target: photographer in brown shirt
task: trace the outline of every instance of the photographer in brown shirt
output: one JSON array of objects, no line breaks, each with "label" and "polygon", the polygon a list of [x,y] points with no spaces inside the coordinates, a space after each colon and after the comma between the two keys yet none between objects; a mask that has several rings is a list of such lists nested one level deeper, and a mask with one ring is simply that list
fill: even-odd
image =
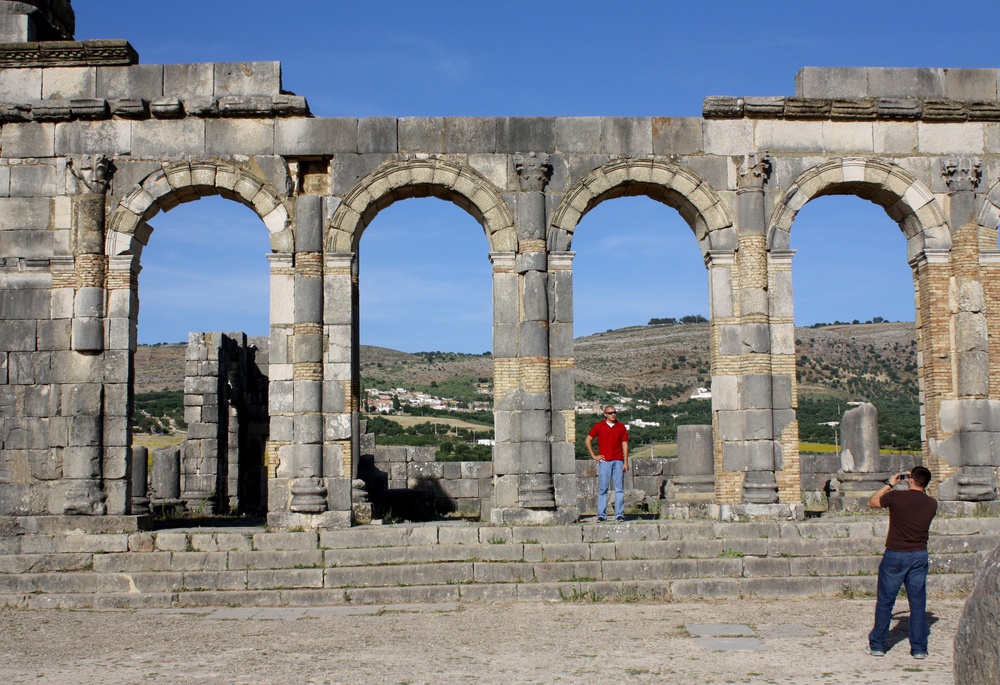
[{"label": "photographer in brown shirt", "polygon": [[[926,494],[925,490],[931,479],[931,472],[923,466],[917,466],[907,473],[894,474],[885,485],[870,497],[868,504],[873,509],[889,508],[889,527],[884,552],[878,573],[877,596],[874,626],[869,635],[869,645],[865,652],[873,656],[884,656],[892,610],[901,586],[905,585],[910,610],[909,625],[909,639],[912,657],[922,659],[927,657],[929,631],[926,616],[926,581],[929,563],[927,546],[930,525],[937,511],[937,501]],[[908,490],[893,490],[894,485],[905,479],[908,485]]]}]

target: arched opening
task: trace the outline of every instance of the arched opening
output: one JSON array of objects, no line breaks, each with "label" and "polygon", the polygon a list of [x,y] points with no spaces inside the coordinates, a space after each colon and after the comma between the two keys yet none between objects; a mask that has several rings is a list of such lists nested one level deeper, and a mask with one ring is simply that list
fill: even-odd
[{"label": "arched opening", "polygon": [[131,422],[133,447],[146,446],[152,459],[155,449],[177,444],[180,450],[180,484],[189,514],[232,513],[259,515],[266,511],[265,449],[268,436],[267,398],[269,266],[266,258],[271,246],[258,216],[239,203],[208,196],[197,202],[187,202],[157,216],[147,249],[143,250],[138,278],[137,347],[134,358],[135,392]]},{"label": "arched opening", "polygon": [[[169,426],[181,439],[179,445],[163,445],[164,454],[151,454],[150,501],[155,509],[204,515],[237,513],[258,516],[267,510],[265,455],[270,428],[268,401],[268,322],[273,306],[268,308],[268,254],[289,235],[287,210],[267,184],[241,169],[221,162],[170,164],[126,191],[109,218],[105,248],[109,259],[107,277],[110,331],[107,351],[128,366],[121,387],[111,388],[110,404],[123,416],[121,442],[124,448],[141,446],[134,437],[144,429],[162,432]],[[185,343],[170,354],[163,344],[145,357],[172,357],[173,368],[164,370],[166,383],[173,386],[172,399],[144,404],[136,394],[137,360],[145,350],[136,351],[137,342],[178,342],[178,337]],[[237,201],[231,204],[213,200],[184,208],[168,216],[159,213],[213,194]],[[162,413],[169,404],[173,415],[154,422],[148,422],[150,406]],[[179,374],[182,409],[176,408]],[[150,221],[160,226],[155,239]],[[144,265],[150,267],[144,278],[140,273]]]},{"label": "arched opening", "polygon": [[[789,271],[791,254],[782,251],[791,244],[789,230],[799,210],[815,198],[830,195],[855,195],[881,206],[890,220],[898,225],[894,230],[876,209],[856,216],[832,214],[834,224],[818,230],[824,235],[836,234],[839,244],[826,246],[821,260],[842,267],[823,281],[823,289],[849,291],[859,284],[874,283],[869,273],[896,274],[875,288],[865,285],[856,297],[865,297],[877,307],[887,308],[886,291],[895,291],[899,315],[851,313],[839,333],[848,337],[823,343],[826,350],[846,350],[844,366],[838,366],[839,355],[814,353],[816,358],[802,359],[804,344],[819,344],[819,334],[795,332],[799,360],[792,400],[797,412],[799,438],[807,438],[817,430],[851,445],[834,444],[826,469],[812,469],[802,457],[803,486],[819,509],[826,507],[815,482],[836,469],[838,486],[829,499],[831,508],[862,508],[868,497],[863,494],[881,471],[910,466],[928,457],[927,446],[935,435],[940,401],[950,390],[952,373],[937,361],[947,355],[947,337],[936,333],[946,323],[935,310],[932,293],[947,291],[951,234],[944,216],[928,189],[900,168],[878,160],[835,159],[806,171],[795,182],[772,213],[768,236],[773,263],[784,263]],[[896,331],[901,339],[891,341],[886,333],[869,340],[861,340],[860,331],[850,326],[892,326],[878,319],[904,318],[906,296],[902,266],[904,259],[912,269],[914,333]],[[832,402],[859,403],[841,418],[839,406],[819,422],[798,385],[814,384],[833,394]],[[863,401],[879,395],[885,409],[876,426],[874,403]],[[890,244],[872,243],[872,224],[885,226],[879,239]],[[914,437],[914,407],[919,406],[919,448]],[[897,229],[906,241],[891,244]],[[900,452],[889,454],[891,444],[901,445]],[[796,319],[803,321],[796,304]],[[917,365],[918,358],[931,369]],[[880,433],[885,449],[879,450]]]},{"label": "arched opening", "polygon": [[711,423],[710,402],[700,400],[687,408],[691,396],[711,386],[708,320],[708,279],[698,246],[684,220],[673,210],[649,199],[629,197],[599,204],[581,220],[573,236],[573,266],[577,423],[577,458],[588,457],[583,442],[601,404],[616,404],[622,420],[628,423],[635,456],[675,456],[677,423]]},{"label": "arched opening", "polygon": [[408,520],[460,517],[480,518],[489,506],[493,430],[492,277],[488,243],[476,218],[456,204],[433,197],[419,197],[397,202],[379,212],[365,228],[358,247],[361,402],[366,428],[358,476],[366,481],[375,516]]},{"label": "arched opening", "polygon": [[597,512],[596,478],[586,478],[595,467],[583,442],[594,424],[603,420],[601,407],[612,403],[629,432],[631,468],[624,478],[628,494],[626,515],[654,514],[659,503],[663,478],[672,474],[678,453],[677,438],[678,425],[711,425],[708,279],[702,254],[684,219],[669,207],[646,197],[623,197],[599,204],[582,218],[573,234],[573,263],[576,388],[575,393],[576,428],[575,452],[584,476],[579,482],[584,514]]},{"label": "arched opening", "polygon": [[[917,365],[913,273],[906,259],[906,239],[882,208],[854,197],[822,197],[808,203],[797,216],[792,236],[796,334],[796,373],[798,393],[798,420],[802,454],[838,453],[843,413],[862,402],[874,405],[878,412],[878,442],[884,454],[912,454],[920,452],[920,412]],[[810,471],[804,462],[803,473]]]},{"label": "arched opening", "polygon": [[[647,311],[636,322],[650,339],[662,337],[665,330],[678,325],[705,328],[696,347],[704,351],[702,355],[688,354],[691,349],[666,355],[646,339],[642,348],[656,350],[652,358],[647,356],[636,376],[658,379],[646,385],[657,388],[640,402],[625,392],[640,385],[633,376],[626,385],[618,383],[616,398],[580,385],[580,392],[554,394],[553,409],[574,416],[574,430],[566,430],[567,452],[590,459],[583,442],[597,415],[577,415],[577,406],[591,412],[605,400],[631,405],[621,418],[628,419],[628,412],[650,416],[633,425],[648,435],[636,436],[643,445],[635,454],[655,457],[636,462],[636,468],[625,474],[626,490],[631,483],[633,510],[651,512],[658,509],[666,480],[683,473],[689,499],[710,502],[714,496],[714,445],[712,435],[710,328],[708,287],[709,275],[703,270],[711,253],[717,250],[722,261],[737,248],[732,215],[709,185],[684,167],[652,160],[615,160],[589,173],[570,189],[553,216],[548,245],[553,251],[572,249],[575,272],[580,254],[576,231],[581,220],[607,200],[643,196],[655,202],[627,199],[619,207],[637,207],[657,213],[655,219],[647,222],[660,230],[656,237],[645,240],[663,240],[664,221],[680,230],[668,232],[671,242],[660,246],[667,254],[658,253],[639,237],[630,247],[633,256],[642,253],[655,261],[638,268],[657,275],[652,278],[646,273],[645,288],[673,274],[682,276],[673,286],[661,285],[658,311]],[[593,461],[576,462],[582,514],[597,511],[595,468]],[[621,235],[635,219],[615,214],[596,238]],[[663,311],[671,300],[672,290],[703,295],[673,303],[696,310],[677,314]],[[677,424],[681,416],[687,426],[685,443],[698,446],[694,451],[676,450]],[[635,355],[636,343],[627,341],[607,351],[606,356]],[[574,385],[580,382],[582,352],[572,346]],[[707,400],[679,411],[669,409],[675,399],[691,401],[693,397]],[[657,457],[657,442],[672,438],[676,441],[659,447],[661,454],[690,454],[693,458]],[[600,285],[611,280],[607,271],[601,273],[593,296],[600,297]],[[676,374],[674,383],[663,383],[663,374]],[[677,209],[677,215],[657,207],[658,203]],[[688,229],[696,238],[682,247]],[[676,469],[679,462],[689,463],[690,469]],[[582,310],[574,293],[575,311]],[[717,304],[718,311],[725,311],[724,303]],[[632,264],[620,268],[628,272]],[[692,290],[690,283],[701,283]],[[662,413],[663,421],[653,418]],[[686,257],[677,256],[690,249]],[[600,221],[602,212],[593,215]]]}]

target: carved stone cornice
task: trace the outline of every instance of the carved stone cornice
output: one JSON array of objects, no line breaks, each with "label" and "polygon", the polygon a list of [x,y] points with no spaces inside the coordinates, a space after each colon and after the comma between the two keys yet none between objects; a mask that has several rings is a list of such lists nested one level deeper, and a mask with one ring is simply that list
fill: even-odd
[{"label": "carved stone cornice", "polygon": [[819,120],[866,121],[874,120],[951,121],[1000,121],[1000,101],[968,101],[943,98],[913,98],[875,97],[867,98],[768,98],[721,96],[712,96],[704,99],[702,113],[705,119],[724,119]]},{"label": "carved stone cornice", "polygon": [[758,153],[751,153],[745,156],[739,167],[737,183],[740,190],[761,189],[765,186],[772,172],[772,164],[769,152],[765,150]]},{"label": "carved stone cornice", "polygon": [[515,168],[517,172],[521,190],[528,192],[540,192],[544,189],[550,177],[552,170],[548,154],[532,152],[525,154],[518,153],[514,157]]},{"label": "carved stone cornice", "polygon": [[944,177],[950,192],[965,191],[974,191],[980,184],[982,177],[982,162],[979,158],[956,157],[941,160],[940,164],[941,172]]},{"label": "carved stone cornice", "polygon": [[0,43],[0,68],[62,67],[75,66],[129,66],[139,63],[139,55],[126,40],[92,40],[90,41],[49,41],[18,43]]}]

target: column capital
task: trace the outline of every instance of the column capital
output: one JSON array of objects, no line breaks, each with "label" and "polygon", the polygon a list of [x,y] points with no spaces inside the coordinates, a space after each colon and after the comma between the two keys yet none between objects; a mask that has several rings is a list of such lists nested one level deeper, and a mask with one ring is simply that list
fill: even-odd
[{"label": "column capital", "polygon": [[768,252],[769,258],[772,263],[791,263],[792,259],[797,251],[793,249],[783,250],[773,250],[773,249]]},{"label": "column capital", "polygon": [[137,274],[141,271],[142,267],[137,258],[133,255],[113,255],[108,258],[108,270],[113,271],[129,271],[133,274]]},{"label": "column capital", "polygon": [[270,264],[271,269],[273,270],[277,268],[292,268],[293,264],[293,253],[267,253],[266,257]]},{"label": "column capital", "polygon": [[544,153],[531,152],[529,153],[518,153],[514,155],[514,163],[520,185],[521,190],[539,192],[544,190],[552,171],[549,155]]},{"label": "column capital", "polygon": [[979,158],[971,157],[951,157],[940,160],[940,171],[948,187],[950,192],[967,191],[974,191],[980,184],[982,177],[982,163]]},{"label": "column capital", "polygon": [[735,250],[709,250],[705,256],[705,263],[707,267],[718,266],[732,266],[735,262]]},{"label": "column capital", "polygon": [[352,252],[350,253],[326,253],[324,266],[332,269],[347,269],[352,268],[356,260],[357,253]]},{"label": "column capital", "polygon": [[516,259],[516,252],[489,252],[489,258],[495,270],[514,270]]},{"label": "column capital", "polygon": [[951,251],[946,248],[924,248],[917,257],[910,260],[911,267],[915,267],[922,263],[929,265],[946,265],[950,263],[950,259]]},{"label": "column capital", "polygon": [[558,252],[548,252],[548,266],[549,270],[567,270],[571,268],[576,253],[573,251],[562,251]]},{"label": "column capital", "polygon": [[75,190],[76,194],[105,194],[112,174],[112,169],[110,161],[106,156],[100,154],[96,155],[73,156],[66,161],[67,183],[67,190],[71,192]]},{"label": "column capital", "polygon": [[1000,249],[979,249],[979,262],[981,266],[989,265],[991,266],[1000,265]]},{"label": "column capital", "polygon": [[766,150],[745,155],[738,170],[737,186],[739,190],[762,190],[768,181],[773,169],[770,153]]}]

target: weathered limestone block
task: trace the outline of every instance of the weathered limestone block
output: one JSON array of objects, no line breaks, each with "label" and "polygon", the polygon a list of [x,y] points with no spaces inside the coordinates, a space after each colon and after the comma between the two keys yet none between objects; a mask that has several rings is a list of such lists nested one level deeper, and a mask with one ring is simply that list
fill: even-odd
[{"label": "weathered limestone block", "polygon": [[134,447],[132,451],[132,490],[131,513],[137,515],[148,514],[150,501],[148,495],[148,449],[144,447]]},{"label": "weathered limestone block", "polygon": [[996,547],[976,571],[973,589],[966,602],[960,619],[954,642],[954,676],[956,685],[985,685],[1000,682],[1000,547]]},{"label": "weathered limestone block", "polygon": [[686,425],[677,427],[678,451],[678,460],[675,469],[676,474],[688,476],[701,475],[711,475],[714,471],[712,425]]},{"label": "weathered limestone block", "polygon": [[214,94],[218,97],[248,95],[278,95],[281,90],[281,71],[279,62],[250,62],[214,63]]},{"label": "weathered limestone block", "polygon": [[130,98],[139,98],[147,100],[163,96],[164,65],[151,64],[147,65],[117,66],[111,67],[98,67],[96,71],[96,96],[103,99]]},{"label": "weathered limestone block", "polygon": [[879,455],[878,414],[876,407],[870,403],[864,403],[859,406],[849,410],[844,414],[840,426],[842,447],[841,458],[841,469],[846,472],[868,473],[876,470],[876,463]]},{"label": "weathered limestone block", "polygon": [[180,446],[169,446],[153,450],[153,469],[150,487],[152,498],[160,500],[180,498]]}]

